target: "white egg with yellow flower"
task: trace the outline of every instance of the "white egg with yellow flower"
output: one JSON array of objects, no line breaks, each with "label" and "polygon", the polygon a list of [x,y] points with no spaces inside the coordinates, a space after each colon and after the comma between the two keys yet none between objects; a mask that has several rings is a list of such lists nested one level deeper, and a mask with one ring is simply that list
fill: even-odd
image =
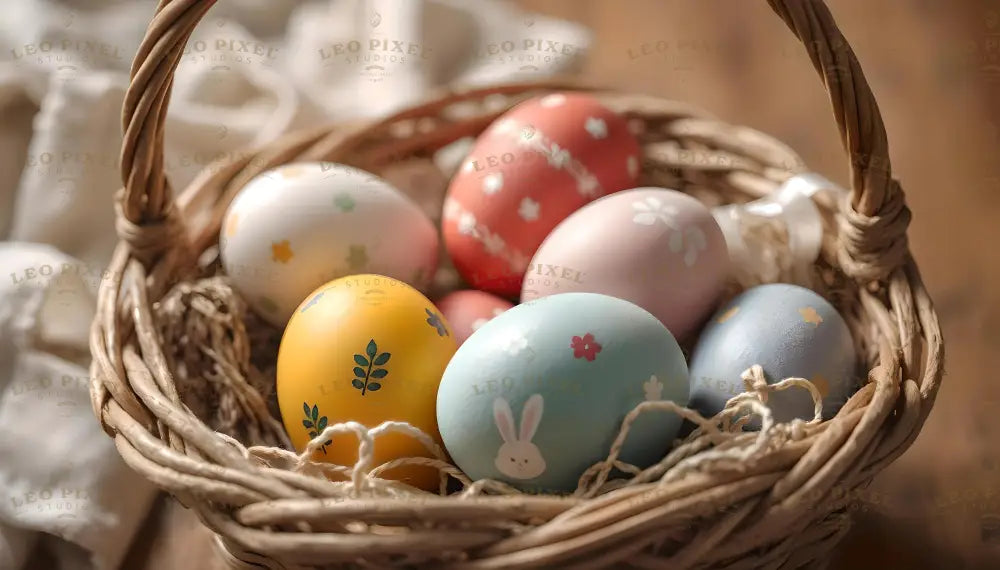
[{"label": "white egg with yellow flower", "polygon": [[439,247],[437,230],[418,205],[383,180],[363,170],[339,164],[320,162],[305,162],[285,165],[259,174],[243,187],[228,208],[221,227],[220,254],[224,269],[238,291],[258,314],[276,326],[283,327],[299,303],[315,288],[333,279],[351,274],[376,273],[408,283],[419,289],[425,288],[436,270]]}]

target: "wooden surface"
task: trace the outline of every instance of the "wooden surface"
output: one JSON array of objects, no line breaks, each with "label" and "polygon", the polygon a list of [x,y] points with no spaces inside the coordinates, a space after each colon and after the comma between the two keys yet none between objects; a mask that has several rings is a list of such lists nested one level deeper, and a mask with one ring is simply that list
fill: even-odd
[{"label": "wooden surface", "polygon": [[[1000,272],[997,216],[1000,207],[1000,2],[967,0],[833,0],[831,8],[858,55],[881,106],[890,139],[894,171],[905,188],[914,217],[910,233],[912,246],[941,317],[947,348],[947,376],[925,430],[910,451],[876,480],[860,505],[855,527],[830,566],[839,569],[1000,568],[1000,433],[995,420],[1000,414],[1000,357]],[[581,22],[595,31],[595,45],[587,72],[605,84],[691,101],[726,119],[771,133],[796,148],[813,169],[845,183],[846,165],[823,89],[801,48],[762,1],[717,0],[525,0],[521,3],[537,11]],[[124,568],[158,570],[222,568],[213,558],[208,534],[189,513],[168,500],[154,513]]]}]

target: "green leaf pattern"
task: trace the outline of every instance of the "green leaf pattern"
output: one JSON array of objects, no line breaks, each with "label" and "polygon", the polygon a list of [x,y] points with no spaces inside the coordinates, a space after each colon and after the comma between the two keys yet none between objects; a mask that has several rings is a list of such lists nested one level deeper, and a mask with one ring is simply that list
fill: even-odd
[{"label": "green leaf pattern", "polygon": [[[303,402],[303,410],[306,418],[302,420],[303,426],[307,429],[310,439],[316,439],[328,425],[328,418],[325,416],[320,416],[319,410],[317,405],[309,406],[307,402]],[[322,452],[326,454],[326,447],[332,444],[332,440],[327,440],[321,447]]]},{"label": "green leaf pattern", "polygon": [[334,200],[334,205],[342,212],[347,213],[354,210],[356,202],[349,193],[339,193]]},{"label": "green leaf pattern", "polygon": [[381,389],[381,383],[374,381],[385,378],[388,374],[388,370],[376,367],[385,365],[392,356],[389,352],[379,353],[377,344],[372,338],[367,345],[365,351],[366,356],[361,354],[354,354],[354,362],[359,365],[353,369],[355,377],[352,381],[352,387],[361,390],[362,397],[368,392],[375,392]]},{"label": "green leaf pattern", "polygon": [[439,315],[429,309],[425,308],[425,312],[428,316],[426,322],[430,325],[435,328],[439,336],[448,336],[448,331]]}]

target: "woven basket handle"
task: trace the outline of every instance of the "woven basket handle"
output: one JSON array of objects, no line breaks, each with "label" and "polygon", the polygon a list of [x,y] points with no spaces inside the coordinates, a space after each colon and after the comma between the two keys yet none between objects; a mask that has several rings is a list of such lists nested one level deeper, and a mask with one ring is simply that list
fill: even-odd
[{"label": "woven basket handle", "polygon": [[[844,269],[857,278],[880,278],[899,265],[908,253],[905,234],[909,218],[900,186],[891,177],[886,135],[879,109],[855,56],[823,0],[767,0],[769,4],[801,42],[827,87],[844,148],[850,157],[852,197],[851,208],[846,208],[841,223]],[[172,194],[163,171],[164,123],[173,76],[192,31],[216,0],[161,0],[134,60],[123,109],[124,137],[121,156],[123,188],[118,197],[117,231],[139,260],[150,263],[180,237]]]}]

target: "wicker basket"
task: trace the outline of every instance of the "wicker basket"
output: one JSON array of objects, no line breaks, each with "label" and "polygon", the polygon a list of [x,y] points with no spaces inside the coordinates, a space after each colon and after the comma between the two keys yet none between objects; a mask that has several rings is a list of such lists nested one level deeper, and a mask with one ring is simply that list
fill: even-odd
[{"label": "wicker basket", "polygon": [[[831,421],[772,425],[762,446],[759,435],[702,428],[677,447],[661,466],[613,490],[592,488],[568,497],[497,494],[480,487],[448,496],[379,492],[363,472],[346,485],[321,478],[276,449],[248,448],[208,427],[182,402],[161,329],[162,301],[172,289],[206,278],[203,255],[215,245],[223,212],[242,184],[263,170],[295,160],[325,160],[350,164],[375,172],[404,157],[425,156],[459,138],[478,134],[509,106],[546,90],[583,88],[573,82],[513,85],[447,93],[383,120],[295,133],[266,146],[211,166],[175,199],[163,173],[163,129],[172,76],[193,28],[214,2],[210,0],[162,0],[134,61],[123,113],[122,188],[116,199],[119,238],[108,279],[100,288],[98,313],[91,335],[94,410],[128,465],[190,507],[215,534],[225,559],[233,568],[677,568],[820,568],[848,527],[853,494],[912,444],[932,406],[943,373],[943,347],[937,317],[909,251],[905,234],[910,217],[900,186],[891,176],[886,137],[878,108],[855,57],[820,0],[771,0],[767,2],[800,40],[827,87],[842,140],[850,158],[852,193],[847,201],[817,200],[826,220],[823,250],[815,274],[823,276],[824,292],[846,316],[870,370],[867,382]],[[637,125],[644,151],[643,184],[681,189],[720,203],[745,201],[769,193],[798,170],[798,156],[776,140],[749,129],[724,124],[688,106],[651,97],[594,90],[596,96]],[[215,335],[212,349],[246,352],[246,330],[237,322],[237,336]],[[685,160],[685,149],[721,160]]]}]

